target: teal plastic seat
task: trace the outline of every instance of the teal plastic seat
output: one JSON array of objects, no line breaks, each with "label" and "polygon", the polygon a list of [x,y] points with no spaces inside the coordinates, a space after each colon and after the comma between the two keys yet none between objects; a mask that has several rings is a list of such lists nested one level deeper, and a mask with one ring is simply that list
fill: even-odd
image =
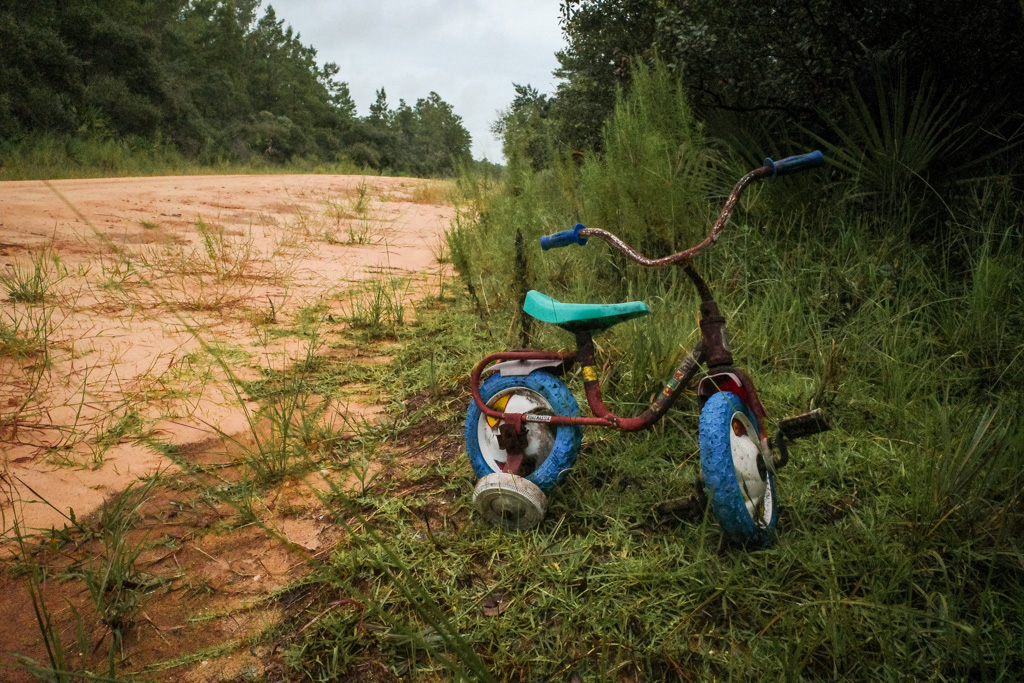
[{"label": "teal plastic seat", "polygon": [[522,309],[528,314],[541,321],[557,325],[573,333],[584,330],[603,331],[621,322],[650,314],[650,308],[643,302],[628,302],[616,304],[570,304],[562,303],[538,291],[530,290],[527,295]]}]

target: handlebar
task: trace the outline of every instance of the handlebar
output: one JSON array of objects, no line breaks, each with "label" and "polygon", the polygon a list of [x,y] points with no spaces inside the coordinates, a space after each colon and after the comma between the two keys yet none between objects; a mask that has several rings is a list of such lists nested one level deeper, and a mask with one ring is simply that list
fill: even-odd
[{"label": "handlebar", "polygon": [[764,162],[764,167],[769,168],[771,173],[770,181],[774,182],[778,176],[785,175],[808,169],[822,166],[825,162],[824,156],[820,149],[812,152],[801,155],[792,156],[779,161],[775,162],[770,158],[766,158]]},{"label": "handlebar", "polygon": [[588,239],[580,236],[580,232],[586,228],[581,224],[577,224],[574,228],[570,230],[561,231],[550,235],[545,235],[540,238],[540,243],[542,250],[547,250],[567,246],[573,244],[585,245]]},{"label": "handlebar", "polygon": [[587,243],[587,238],[592,236],[604,240],[641,265],[648,267],[660,267],[677,264],[685,265],[718,238],[746,186],[755,180],[768,179],[774,181],[778,176],[790,174],[824,165],[825,159],[823,153],[819,150],[801,155],[792,156],[776,162],[769,158],[765,159],[764,165],[746,174],[735,186],[714,226],[703,242],[689,249],[658,259],[649,259],[638,252],[614,234],[601,229],[587,228],[579,223],[572,229],[540,237],[540,242],[543,250],[576,244],[583,245]]}]

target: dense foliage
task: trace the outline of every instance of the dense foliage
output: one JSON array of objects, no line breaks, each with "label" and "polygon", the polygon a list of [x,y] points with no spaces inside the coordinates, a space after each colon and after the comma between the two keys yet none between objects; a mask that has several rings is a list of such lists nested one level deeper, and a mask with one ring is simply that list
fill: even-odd
[{"label": "dense foliage", "polygon": [[[983,128],[993,134],[941,161],[951,164],[994,151],[1020,128],[1024,111],[1024,92],[1018,86],[1024,79],[1024,12],[1018,0],[998,0],[980,5],[963,0],[874,0],[858,3],[818,0],[803,3],[633,0],[562,0],[562,24],[567,46],[558,54],[560,83],[556,96],[545,103],[545,128],[553,130],[552,147],[564,153],[601,147],[601,126],[612,112],[617,88],[629,89],[635,65],[661,59],[680,80],[695,111],[718,137],[733,139],[755,136],[758,144],[791,136],[798,127],[829,139],[864,115],[845,106],[852,99],[864,99],[870,111],[880,106],[875,82],[900,80],[911,93],[934,86],[943,94],[943,105],[955,113],[952,125]],[[528,135],[506,137],[507,147]]]},{"label": "dense foliage", "polygon": [[260,16],[260,0],[92,0],[70,3],[53,0],[6,0],[0,6],[0,139],[10,145],[50,134],[69,140],[91,137],[106,137],[171,147],[187,156],[208,162],[217,160],[286,162],[299,157],[331,162],[349,160],[372,169],[428,175],[451,175],[458,166],[470,160],[470,137],[452,108],[434,92],[410,106],[403,101],[390,111],[382,89],[375,114],[361,118],[336,63],[318,64],[316,50],[306,45],[269,6]]}]

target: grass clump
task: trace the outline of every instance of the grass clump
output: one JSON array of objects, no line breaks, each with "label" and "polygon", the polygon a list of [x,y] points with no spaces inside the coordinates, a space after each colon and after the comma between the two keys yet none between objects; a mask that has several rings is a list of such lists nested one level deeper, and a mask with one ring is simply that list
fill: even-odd
[{"label": "grass clump", "polygon": [[[160,476],[155,474],[139,487],[132,485],[101,510],[94,524],[79,522],[71,510],[63,530],[52,530],[49,543],[38,545],[25,532],[18,519],[14,520],[12,535],[17,544],[17,559],[28,580],[28,588],[47,659],[45,663],[22,654],[15,654],[20,668],[37,680],[64,682],[83,680],[119,680],[116,669],[125,656],[124,643],[144,607],[147,596],[161,581],[139,569],[139,557],[148,546],[146,534],[137,528],[140,510],[149,499]],[[72,551],[65,554],[74,560],[56,576],[63,582],[73,579],[81,580],[90,601],[78,606],[66,597],[61,619],[50,609],[46,595],[47,581],[53,581],[57,566],[47,565],[54,560],[52,551],[73,544],[89,547],[89,552],[77,554]],[[100,675],[81,667],[87,657],[100,651],[107,641],[106,670]],[[66,626],[69,622],[75,641],[68,643]],[[93,623],[100,628],[98,637]]]},{"label": "grass clump", "polygon": [[150,287],[160,287],[160,303],[185,311],[208,312],[249,301],[257,285],[271,283],[281,284],[287,279],[288,269],[294,261],[284,251],[284,247],[277,251],[266,253],[257,249],[251,229],[246,232],[229,231],[224,226],[210,223],[200,218],[195,221],[196,237],[194,244],[166,243],[133,257],[125,255],[103,272],[108,275],[105,286],[117,290],[138,279]]},{"label": "grass clump", "polygon": [[0,356],[18,360],[38,355],[45,355],[48,347],[48,341],[50,330],[50,320],[52,311],[45,309],[40,309],[35,311],[4,311],[0,321]]},{"label": "grass clump", "polygon": [[364,179],[356,188],[355,195],[347,200],[333,200],[329,197],[324,200],[327,224],[323,232],[323,239],[330,244],[351,246],[376,244],[383,240],[385,221],[373,213],[373,200],[369,194],[369,189]]},{"label": "grass clump", "polygon": [[80,567],[77,572],[86,586],[100,620],[108,629],[112,638],[111,655],[120,648],[124,637],[141,610],[144,590],[151,583],[136,567],[137,559],[145,547],[144,540],[130,534],[134,527],[136,515],[151,493],[159,477],[152,477],[139,489],[130,487],[102,512],[97,523],[101,548],[94,560]]},{"label": "grass clump", "polygon": [[347,293],[348,306],[346,318],[356,329],[364,330],[370,339],[380,339],[394,336],[408,323],[407,308],[412,283],[408,278],[392,276],[382,269],[381,273]]},{"label": "grass clump", "polygon": [[[244,451],[243,460],[255,481],[263,486],[280,482],[286,477],[309,469],[314,443],[318,440],[319,428],[326,406],[314,397],[303,391],[290,390],[286,385],[257,415],[251,417],[256,442],[255,447]],[[266,420],[268,429],[261,429],[258,420]]]},{"label": "grass clump", "polygon": [[411,202],[419,204],[438,205],[452,203],[452,199],[454,190],[450,182],[440,181],[428,181],[417,184],[413,189],[409,199]]},{"label": "grass clump", "polygon": [[0,269],[0,288],[6,291],[8,301],[29,304],[41,304],[51,296],[53,290],[60,282],[68,277],[68,270],[57,254],[50,249],[45,249],[32,255],[29,264],[8,264],[5,269]]}]

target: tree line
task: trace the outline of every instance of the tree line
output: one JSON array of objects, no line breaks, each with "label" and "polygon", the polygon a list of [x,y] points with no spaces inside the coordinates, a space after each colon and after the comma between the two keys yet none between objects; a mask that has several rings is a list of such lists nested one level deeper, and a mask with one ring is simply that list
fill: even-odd
[{"label": "tree line", "polygon": [[471,138],[460,117],[435,91],[411,105],[401,101],[392,109],[382,87],[368,117],[360,117],[337,63],[318,64],[316,54],[269,5],[261,14],[261,0],[2,0],[0,12],[0,143],[11,144],[41,135],[117,137],[170,146],[189,157],[202,161],[224,160],[245,162],[257,159],[281,164],[298,158],[329,162],[346,161],[376,170],[419,175],[449,175],[471,160]]},{"label": "tree line", "polygon": [[617,94],[629,93],[636,66],[663,62],[681,83],[692,106],[712,137],[754,148],[752,154],[779,151],[798,131],[806,144],[837,143],[865,131],[890,148],[912,142],[940,149],[923,165],[899,159],[917,174],[934,178],[1006,149],[1019,141],[1024,127],[1024,7],[1020,0],[992,0],[980,3],[969,0],[828,0],[741,2],[703,0],[561,0],[561,23],[567,46],[557,54],[560,83],[555,94],[543,94],[528,85],[517,85],[517,95],[493,128],[504,140],[506,156],[519,154],[537,169],[547,166],[554,156],[601,150],[603,128],[615,106]]}]

